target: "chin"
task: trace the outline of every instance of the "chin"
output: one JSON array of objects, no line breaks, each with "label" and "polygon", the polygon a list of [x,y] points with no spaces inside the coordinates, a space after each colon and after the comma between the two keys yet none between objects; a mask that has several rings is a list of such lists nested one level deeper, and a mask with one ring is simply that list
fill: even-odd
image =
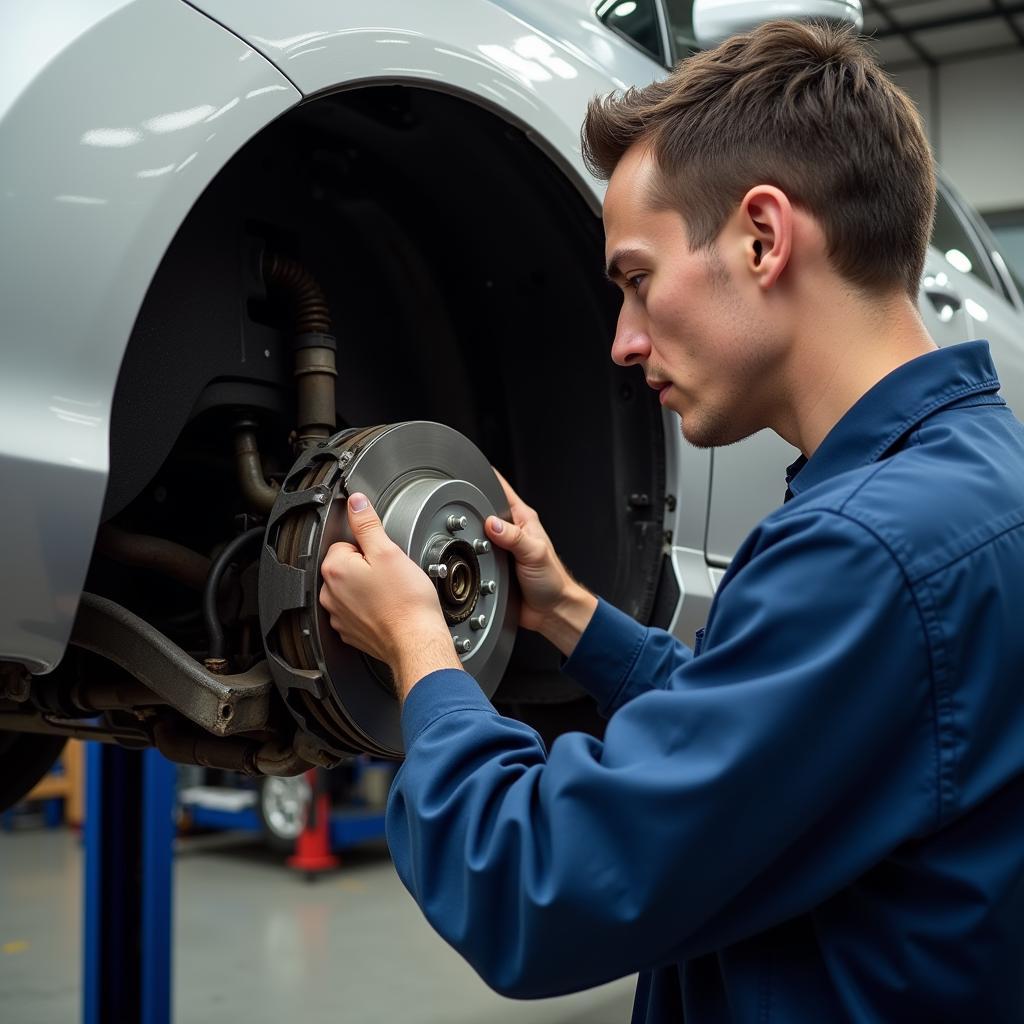
[{"label": "chin", "polygon": [[680,413],[680,431],[683,438],[694,447],[704,449],[726,446],[745,439],[754,431],[737,428],[734,423],[730,423],[723,417],[712,415],[706,415],[702,417],[693,417],[692,410],[685,416]]}]

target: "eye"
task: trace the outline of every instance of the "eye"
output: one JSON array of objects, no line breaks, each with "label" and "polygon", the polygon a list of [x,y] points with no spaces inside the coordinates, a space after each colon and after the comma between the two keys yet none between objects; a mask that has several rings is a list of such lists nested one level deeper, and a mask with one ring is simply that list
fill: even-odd
[{"label": "eye", "polygon": [[636,292],[638,292],[641,283],[645,280],[648,275],[643,273],[639,273],[626,279],[628,286],[632,288]]}]

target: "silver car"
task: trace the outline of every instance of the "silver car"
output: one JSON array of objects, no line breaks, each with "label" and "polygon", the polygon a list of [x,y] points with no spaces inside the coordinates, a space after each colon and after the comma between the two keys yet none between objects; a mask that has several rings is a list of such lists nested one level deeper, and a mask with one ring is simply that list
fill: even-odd
[{"label": "silver car", "polygon": [[[535,634],[515,633],[516,598],[508,565],[474,533],[503,500],[489,461],[536,507],[566,563],[582,582],[640,620],[670,629],[687,642],[704,619],[717,581],[746,532],[782,498],[786,445],[767,433],[715,452],[688,447],[636,368],[619,368],[607,357],[619,300],[602,276],[601,186],[584,171],[578,132],[589,97],[653,79],[696,45],[689,3],[648,0],[468,0],[444,5],[382,0],[371,6],[312,0],[281,4],[228,0],[82,0],[54,16],[43,4],[9,0],[0,14],[10,59],[0,73],[0,234],[3,238],[0,464],[4,512],[0,540],[0,807],[17,800],[52,762],[69,734],[158,747],[175,760],[283,776],[363,750],[398,757],[397,712],[385,667],[344,648],[322,621],[315,599],[320,552],[344,532],[339,511],[353,480],[370,491],[390,531],[434,579],[462,659],[499,706],[551,736],[567,728],[601,729],[591,705],[559,670],[559,653]],[[1011,406],[1024,413],[1022,299],[980,220],[944,184],[920,299],[921,314],[939,344],[987,336]],[[831,0],[806,0],[811,14]]]}]

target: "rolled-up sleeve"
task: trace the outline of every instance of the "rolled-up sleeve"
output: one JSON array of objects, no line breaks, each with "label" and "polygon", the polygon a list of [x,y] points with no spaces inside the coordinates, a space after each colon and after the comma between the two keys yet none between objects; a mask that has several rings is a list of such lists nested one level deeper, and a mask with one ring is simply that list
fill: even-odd
[{"label": "rolled-up sleeve", "polygon": [[912,593],[888,547],[864,527],[836,513],[816,512],[762,527],[743,565],[718,593],[700,657],[606,611],[602,619],[625,643],[601,669],[587,653],[601,647],[596,631],[577,659],[607,706],[617,706],[602,742],[578,732],[559,737],[548,751],[531,728],[497,714],[467,674],[451,670],[434,673],[415,686],[402,712],[407,755],[390,794],[386,831],[397,871],[433,926],[499,992],[523,998],[562,994],[721,947],[813,907],[852,880],[901,842],[936,823],[935,746],[926,637]]}]

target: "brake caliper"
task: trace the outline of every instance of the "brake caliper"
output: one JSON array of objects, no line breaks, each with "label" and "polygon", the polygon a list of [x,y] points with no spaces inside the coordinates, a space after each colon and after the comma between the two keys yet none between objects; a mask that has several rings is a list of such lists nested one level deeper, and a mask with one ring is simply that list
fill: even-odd
[{"label": "brake caliper", "polygon": [[348,493],[364,492],[380,517],[386,532],[433,580],[460,659],[489,698],[497,688],[510,658],[518,620],[518,597],[508,556],[487,542],[483,525],[488,514],[509,518],[507,499],[486,458],[465,436],[440,423],[416,421],[343,431],[300,455],[285,479],[268,521],[259,574],[260,622],[270,667],[281,696],[301,728],[324,751],[334,756],[364,752],[393,757],[401,756],[400,710],[389,667],[341,641],[319,603],[320,566],[331,543],[353,540],[345,508]]}]

